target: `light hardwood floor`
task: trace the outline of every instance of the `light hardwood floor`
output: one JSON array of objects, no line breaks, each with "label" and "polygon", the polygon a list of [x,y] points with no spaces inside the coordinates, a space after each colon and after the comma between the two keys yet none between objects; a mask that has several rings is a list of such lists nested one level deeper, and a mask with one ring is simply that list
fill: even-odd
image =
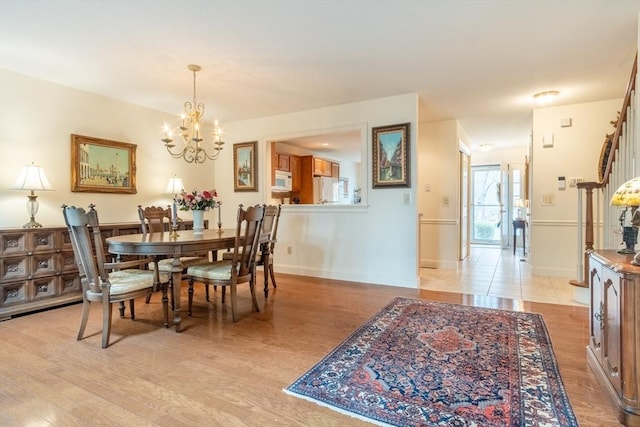
[{"label": "light hardwood floor", "polygon": [[617,426],[615,408],[604,394],[586,365],[585,348],[587,341],[588,315],[585,307],[515,301],[495,297],[349,283],[278,274],[279,287],[271,292],[267,302],[259,295],[261,313],[252,313],[247,287],[238,291],[240,321],[233,324],[229,307],[220,304],[220,291],[212,294],[212,302],[205,303],[203,286],[196,286],[193,318],[184,317],[182,334],[161,326],[161,305],[156,295],[148,306],[137,300],[137,321],[114,317],[111,347],[100,349],[100,309],[93,311],[87,329],[89,337],[79,342],[74,340],[81,312],[78,304],[0,322],[0,426],[261,426],[366,426],[370,424],[286,394],[282,390],[313,365],[361,324],[397,295],[464,304],[523,310],[542,314],[549,331],[568,395],[581,426]]}]

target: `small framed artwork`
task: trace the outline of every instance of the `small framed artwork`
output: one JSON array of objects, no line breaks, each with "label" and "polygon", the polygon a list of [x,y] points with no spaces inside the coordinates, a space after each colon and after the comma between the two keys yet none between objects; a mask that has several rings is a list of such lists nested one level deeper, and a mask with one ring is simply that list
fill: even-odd
[{"label": "small framed artwork", "polygon": [[405,123],[396,125],[376,127],[372,128],[372,155],[373,177],[372,184],[373,188],[410,187],[410,164],[409,149],[410,123]]},{"label": "small framed artwork", "polygon": [[116,193],[129,194],[136,194],[136,145],[128,143],[112,141],[103,139],[71,134],[71,181],[72,192]]},{"label": "small framed artwork", "polygon": [[257,141],[233,144],[234,185],[234,192],[251,191],[258,191],[257,174]]}]

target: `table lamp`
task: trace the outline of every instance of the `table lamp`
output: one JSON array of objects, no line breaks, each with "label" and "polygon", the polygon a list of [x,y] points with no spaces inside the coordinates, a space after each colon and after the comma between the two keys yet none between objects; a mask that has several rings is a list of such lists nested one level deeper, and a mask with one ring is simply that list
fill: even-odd
[{"label": "table lamp", "polygon": [[[640,206],[640,177],[636,177],[622,184],[616,191],[611,198],[610,203],[613,206],[636,207]],[[627,248],[623,253],[635,253],[635,244],[637,237],[638,227],[623,227],[623,240],[625,241]],[[634,265],[640,265],[640,253],[637,253],[631,263]]]},{"label": "table lamp", "polygon": [[19,176],[14,185],[11,189],[20,190],[29,190],[30,194],[28,195],[27,210],[30,216],[30,221],[22,226],[25,228],[39,228],[43,226],[35,220],[35,216],[38,212],[39,204],[37,200],[37,195],[35,194],[35,190],[44,191],[52,191],[53,189],[46,177],[44,170],[41,166],[33,164],[22,166]]},{"label": "table lamp", "polygon": [[169,181],[164,193],[165,194],[173,194],[172,215],[172,235],[177,236],[177,223],[178,219],[177,212],[177,205],[176,198],[178,194],[184,192],[184,186],[182,180],[174,175]]}]

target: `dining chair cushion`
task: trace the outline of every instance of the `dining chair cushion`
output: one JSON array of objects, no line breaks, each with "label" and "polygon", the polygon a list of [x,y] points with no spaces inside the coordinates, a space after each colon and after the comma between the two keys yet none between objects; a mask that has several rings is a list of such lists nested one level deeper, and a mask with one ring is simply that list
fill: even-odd
[{"label": "dining chair cushion", "polygon": [[[109,273],[109,281],[111,282],[110,293],[113,296],[119,295],[151,287],[154,285],[154,273],[148,270],[129,269],[125,270],[115,271]],[[168,275],[161,273],[160,276],[160,282],[165,282],[169,280]],[[87,295],[98,295],[101,293],[88,290]]]},{"label": "dining chair cushion", "polygon": [[187,269],[187,275],[195,277],[217,280],[231,280],[232,261],[228,260],[223,260],[210,263],[193,266]]},{"label": "dining chair cushion", "polygon": [[[180,257],[181,265],[183,269],[192,266],[206,263],[211,262],[205,257]],[[167,258],[158,261],[158,267],[160,272],[171,272],[172,270],[173,258]],[[150,268],[154,268],[154,264],[150,264]]]}]

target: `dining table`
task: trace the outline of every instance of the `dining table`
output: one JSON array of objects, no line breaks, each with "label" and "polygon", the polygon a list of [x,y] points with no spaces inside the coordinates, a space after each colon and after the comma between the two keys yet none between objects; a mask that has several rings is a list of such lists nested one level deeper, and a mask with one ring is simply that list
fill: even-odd
[{"label": "dining table", "polygon": [[176,232],[169,231],[161,233],[147,233],[113,236],[106,239],[107,248],[110,253],[116,255],[163,256],[173,258],[171,273],[172,277],[172,288],[174,304],[173,323],[177,332],[181,332],[181,287],[183,267],[180,261],[180,257],[203,252],[234,248],[235,244],[236,228],[220,229],[206,229],[200,233],[196,233],[192,230],[180,230]]}]

